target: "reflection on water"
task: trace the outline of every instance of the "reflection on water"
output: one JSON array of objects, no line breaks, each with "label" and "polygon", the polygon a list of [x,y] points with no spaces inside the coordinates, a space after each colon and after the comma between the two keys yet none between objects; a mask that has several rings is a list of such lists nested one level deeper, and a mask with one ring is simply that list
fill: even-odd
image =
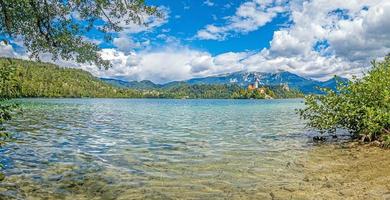
[{"label": "reflection on water", "polygon": [[[349,163],[339,166],[340,160],[352,159],[354,154],[340,148],[316,147],[308,143],[308,135],[295,112],[296,108],[302,107],[301,100],[150,100],[70,99],[48,100],[22,100],[24,114],[13,119],[7,126],[17,139],[17,143],[10,144],[0,151],[6,157],[1,161],[6,168],[7,179],[0,184],[0,199],[186,199],[269,199],[286,198],[317,199],[323,196],[335,199],[348,196],[348,191],[334,193],[335,188],[343,188],[342,181],[346,182],[344,189],[353,188],[355,174],[349,173],[350,179],[344,178],[342,174],[331,171],[338,167],[343,170],[348,167]],[[382,187],[370,193],[359,194],[382,199],[390,190],[384,181],[390,182],[388,172],[390,168],[383,167]],[[333,155],[340,159],[329,158],[325,155]],[[388,155],[377,149],[380,155]],[[328,159],[334,163],[327,165]],[[361,179],[367,182],[372,179]],[[327,171],[335,175],[329,176]],[[373,174],[367,177],[377,177]]]}]

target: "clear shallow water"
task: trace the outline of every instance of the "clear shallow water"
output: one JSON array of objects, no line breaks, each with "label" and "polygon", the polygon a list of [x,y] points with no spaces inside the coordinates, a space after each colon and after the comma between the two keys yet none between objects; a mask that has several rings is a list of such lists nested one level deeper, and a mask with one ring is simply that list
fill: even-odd
[{"label": "clear shallow water", "polygon": [[174,199],[179,198],[193,199],[268,198],[272,197],[272,188],[288,186],[304,178],[304,174],[299,170],[300,160],[312,146],[308,141],[308,134],[296,113],[296,109],[303,106],[301,99],[283,100],[159,100],[147,99],[139,100],[117,99],[29,99],[20,101],[25,114],[16,117],[8,123],[7,129],[14,134],[17,141],[4,147],[1,152],[7,178],[2,185],[0,198],[55,199],[144,199]]}]

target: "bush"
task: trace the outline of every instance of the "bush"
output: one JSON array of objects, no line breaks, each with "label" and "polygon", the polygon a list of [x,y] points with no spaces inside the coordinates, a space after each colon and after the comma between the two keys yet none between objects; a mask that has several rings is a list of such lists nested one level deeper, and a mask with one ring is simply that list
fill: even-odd
[{"label": "bush", "polygon": [[353,78],[353,80],[347,84],[340,84],[337,91],[325,90],[326,94],[321,96],[310,95],[305,98],[305,102],[306,108],[299,110],[301,117],[307,121],[307,125],[318,130],[322,133],[330,132],[334,132],[339,128],[347,130],[351,133],[354,138],[358,138],[364,141],[380,141],[384,145],[390,145],[390,53],[382,62],[372,61],[372,70],[361,79]]}]

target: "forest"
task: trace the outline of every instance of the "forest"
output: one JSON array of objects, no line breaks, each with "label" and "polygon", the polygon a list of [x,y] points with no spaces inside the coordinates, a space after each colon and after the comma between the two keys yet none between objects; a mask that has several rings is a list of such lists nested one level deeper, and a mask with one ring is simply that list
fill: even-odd
[{"label": "forest", "polygon": [[0,70],[5,71],[10,70],[9,78],[7,82],[2,83],[3,91],[2,95],[11,98],[35,98],[39,97],[54,98],[167,98],[180,99],[184,98],[195,99],[199,98],[208,99],[254,99],[277,98],[294,98],[304,96],[299,91],[293,90],[286,90],[281,86],[263,86],[264,93],[260,93],[259,90],[248,90],[237,85],[232,84],[220,85],[192,85],[184,83],[175,85],[168,88],[139,90],[117,87],[103,81],[89,73],[80,69],[61,67],[54,64],[16,59],[2,58],[0,61]]}]

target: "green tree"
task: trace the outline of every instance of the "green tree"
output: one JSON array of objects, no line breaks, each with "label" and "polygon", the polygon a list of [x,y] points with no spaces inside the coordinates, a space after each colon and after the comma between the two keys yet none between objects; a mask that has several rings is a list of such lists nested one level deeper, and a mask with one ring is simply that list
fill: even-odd
[{"label": "green tree", "polygon": [[340,85],[337,91],[326,90],[326,95],[317,96],[313,95],[307,96],[305,99],[306,108],[300,110],[301,117],[307,120],[307,126],[320,130],[322,133],[333,132],[339,128],[347,130],[351,133],[353,137],[361,139],[363,141],[379,141],[386,146],[390,146],[390,54],[381,62],[372,61],[372,70],[361,79],[354,78],[353,81],[346,85]]},{"label": "green tree", "polygon": [[[12,96],[13,92],[15,91],[13,86],[15,85],[14,79],[12,79],[15,69],[13,65],[12,64],[11,60],[8,60],[7,64],[3,63],[0,64],[0,147],[5,144],[5,142],[9,139],[10,135],[8,132],[6,132],[3,126],[3,123],[11,118],[11,114],[15,106],[16,105],[8,101],[9,97]],[[0,172],[0,181],[4,179],[4,175]],[[1,163],[0,164],[0,169],[3,167]]]},{"label": "green tree", "polygon": [[143,0],[0,0],[0,34],[13,38],[21,38],[27,50],[31,53],[31,57],[39,58],[39,53],[49,53],[53,55],[53,59],[61,58],[67,60],[71,59],[81,63],[93,63],[100,67],[102,66],[107,67],[110,65],[108,61],[102,59],[98,53],[99,47],[95,44],[85,39],[84,35],[93,29],[101,32],[106,40],[112,40],[112,34],[121,30],[130,23],[145,24],[142,19],[146,15],[153,15],[158,17],[162,14],[153,6],[147,6]]},{"label": "green tree", "polygon": [[10,60],[9,58],[6,62],[0,63],[0,72],[1,70],[0,77],[0,146],[2,143],[2,139],[4,139],[6,135],[4,132],[4,128],[2,126],[3,122],[11,118],[11,112],[14,105],[8,102],[9,97],[10,97],[14,94],[15,90],[15,80],[12,78],[15,72],[15,68],[12,64],[11,58]]}]

